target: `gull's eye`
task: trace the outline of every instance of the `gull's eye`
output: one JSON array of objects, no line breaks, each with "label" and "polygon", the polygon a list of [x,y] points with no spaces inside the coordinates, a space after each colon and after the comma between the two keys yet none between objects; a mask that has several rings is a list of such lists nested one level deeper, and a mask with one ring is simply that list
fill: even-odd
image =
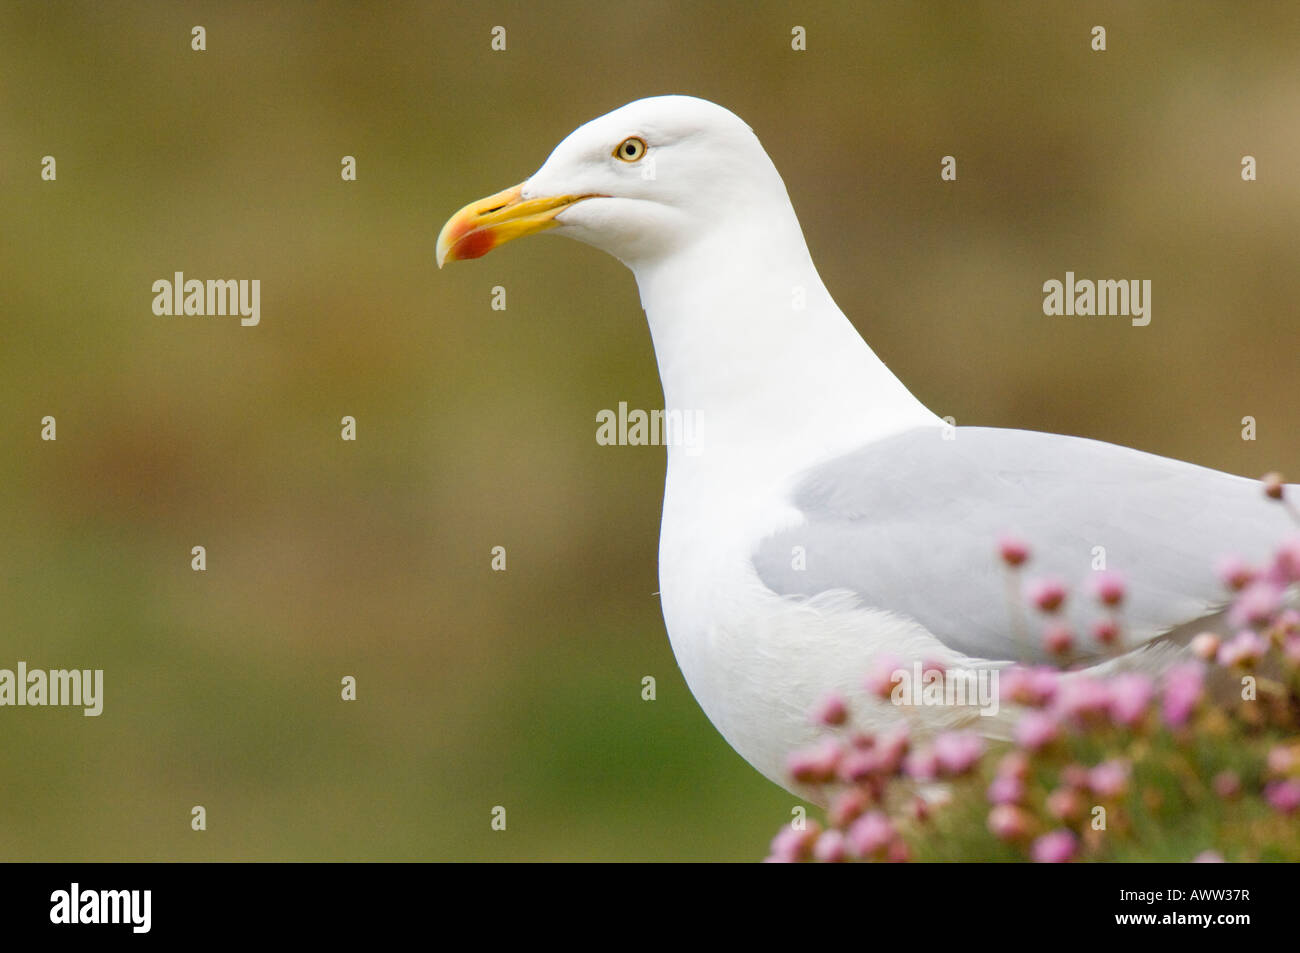
[{"label": "gull's eye", "polygon": [[646,143],[640,137],[628,137],[614,150],[614,156],[625,162],[636,162],[644,156],[647,148]]}]

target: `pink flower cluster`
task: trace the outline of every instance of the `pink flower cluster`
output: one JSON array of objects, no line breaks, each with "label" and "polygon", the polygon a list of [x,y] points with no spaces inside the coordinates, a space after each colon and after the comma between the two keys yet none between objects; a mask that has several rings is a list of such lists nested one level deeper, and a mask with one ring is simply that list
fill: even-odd
[{"label": "pink flower cluster", "polygon": [[[886,794],[892,781],[925,782],[956,778],[973,772],[986,750],[983,738],[968,732],[940,733],[928,746],[914,746],[905,728],[877,734],[856,732],[828,737],[809,748],[791,754],[787,764],[790,776],[800,783],[832,789],[825,827],[814,821],[785,825],[772,841],[769,862],[871,860],[898,862],[910,860],[910,851],[897,826],[885,810]],[[838,727],[847,721],[848,705],[839,695],[826,698],[814,711],[814,722]],[[928,810],[925,801],[915,800],[912,815],[920,816]]]},{"label": "pink flower cluster", "polygon": [[[904,861],[925,850],[926,825],[983,790],[985,835],[1020,857],[1038,862],[1063,862],[1105,856],[1109,828],[1094,825],[1098,813],[1111,817],[1127,838],[1141,838],[1127,821],[1131,799],[1161,799],[1148,785],[1159,751],[1182,779],[1197,761],[1190,755],[1230,732],[1236,747],[1259,752],[1259,771],[1222,767],[1208,771],[1199,788],[1223,803],[1256,802],[1276,817],[1300,814],[1300,614],[1287,606],[1288,592],[1300,583],[1300,536],[1286,541],[1265,567],[1225,558],[1217,569],[1227,590],[1229,635],[1204,632],[1191,640],[1189,658],[1156,676],[1117,667],[1103,675],[1065,668],[1081,644],[1061,612],[1071,594],[1060,580],[1039,577],[1017,585],[1026,603],[1043,615],[1043,643],[1060,665],[1012,666],[1000,671],[1000,700],[1017,711],[1009,745],[991,746],[974,731],[952,731],[921,739],[901,727],[873,735],[854,730],[849,702],[839,695],[823,699],[811,716],[829,734],[816,744],[789,757],[789,773],[797,782],[818,788],[829,802],[825,824],[787,825],[772,841],[769,861]],[[1120,573],[1095,572],[1088,588],[1101,616],[1088,633],[1106,656],[1122,655],[1123,609],[1129,590]],[[863,683],[868,697],[889,698],[892,672],[910,667],[910,660],[880,657]],[[1008,536],[999,542],[999,554],[1009,573],[1017,578],[1032,557],[1028,544]],[[1220,682],[1233,690],[1242,679],[1263,684],[1260,705],[1211,692]],[[1195,848],[1186,859],[1222,862],[1218,850]]]}]

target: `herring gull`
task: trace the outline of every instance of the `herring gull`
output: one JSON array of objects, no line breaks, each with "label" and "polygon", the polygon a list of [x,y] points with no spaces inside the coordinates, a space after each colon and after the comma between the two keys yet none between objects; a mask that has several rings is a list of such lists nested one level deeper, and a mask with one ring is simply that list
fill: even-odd
[{"label": "herring gull", "polygon": [[[551,228],[620,258],[634,273],[653,339],[666,408],[698,415],[700,446],[669,445],[659,548],[660,595],[667,632],[684,678],[708,717],[733,747],[768,778],[797,791],[784,771],[787,755],[816,736],[808,711],[830,692],[861,700],[863,674],[881,657],[931,660],[976,671],[1041,657],[1039,641],[1019,635],[996,540],[1015,532],[1033,548],[1033,569],[1078,584],[1090,573],[1096,545],[1127,581],[1120,657],[1079,646],[1076,664],[1166,666],[1192,631],[1220,625],[1228,595],[1211,568],[1217,553],[1262,559],[1285,534],[1286,522],[1255,481],[1090,439],[1010,429],[950,427],[920,402],[880,360],[836,305],[817,273],[781,177],[752,130],[729,110],[696,97],[663,96],[635,101],[575,129],[526,182],[467,206],[448,220],[437,240],[437,264],[479,257],[505,241]],[[865,728],[877,729],[903,716],[879,702],[853,708]],[[971,715],[940,708],[922,713],[935,730]],[[1085,600],[1071,600],[1065,618],[1081,627]]]}]

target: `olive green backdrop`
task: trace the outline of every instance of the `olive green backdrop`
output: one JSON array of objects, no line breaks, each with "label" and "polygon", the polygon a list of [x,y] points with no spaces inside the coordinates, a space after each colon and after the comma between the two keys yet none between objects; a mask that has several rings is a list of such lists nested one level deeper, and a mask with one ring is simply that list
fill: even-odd
[{"label": "olive green backdrop", "polygon": [[[1,3],[0,8],[0,664],[105,669],[104,715],[62,709],[0,708],[0,857],[7,859],[757,859],[795,802],[732,753],[691,699],[672,660],[654,592],[663,449],[596,445],[596,410],[661,403],[654,359],[631,274],[592,248],[546,235],[438,272],[432,257],[438,227],[462,203],[525,179],[574,126],[636,97],[678,91],[719,101],[749,121],[782,172],[827,286],[880,355],[936,412],[971,422],[1084,434],[1254,476],[1274,467],[1300,476],[1295,302],[1300,301],[1300,9],[1291,4],[817,3]],[[1151,279],[1153,322],[1043,316],[1041,284],[1069,270],[1082,277]],[[172,276],[261,279],[261,320],[153,316],[151,283]],[[940,158],[957,156],[958,182],[939,182]],[[1242,155],[1258,157],[1259,182],[1240,180]],[[340,181],[341,156],[357,156],[358,181]],[[1108,28],[1108,51],[1089,49],[1093,24]],[[341,416],[356,416],[358,441],[340,441]],[[489,571],[494,545],[507,546],[508,571]],[[357,677],[358,701],[339,700],[342,676]],[[190,831],[191,806],[207,808],[208,830]],[[190,570],[192,546],[207,547],[208,571]],[[507,807],[508,830],[490,830],[492,806]],[[807,52],[790,50],[792,26],[807,28]],[[44,415],[57,417],[57,442],[39,439]],[[189,49],[193,25],[207,28],[207,51]],[[58,181],[40,180],[43,155],[56,157]],[[658,679],[657,701],[641,701],[642,676]],[[494,25],[507,27],[507,51],[489,49]],[[1244,416],[1258,419],[1258,440],[1240,439]],[[507,311],[489,307],[495,285],[508,289]]]}]

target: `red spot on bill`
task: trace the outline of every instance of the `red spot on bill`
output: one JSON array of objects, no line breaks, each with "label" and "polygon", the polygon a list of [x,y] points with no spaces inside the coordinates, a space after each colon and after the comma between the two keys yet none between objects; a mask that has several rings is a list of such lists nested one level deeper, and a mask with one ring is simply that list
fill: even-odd
[{"label": "red spot on bill", "polygon": [[456,259],[467,260],[479,258],[491,251],[497,243],[496,238],[491,231],[484,229],[471,231],[456,240],[452,245],[451,256]]}]

